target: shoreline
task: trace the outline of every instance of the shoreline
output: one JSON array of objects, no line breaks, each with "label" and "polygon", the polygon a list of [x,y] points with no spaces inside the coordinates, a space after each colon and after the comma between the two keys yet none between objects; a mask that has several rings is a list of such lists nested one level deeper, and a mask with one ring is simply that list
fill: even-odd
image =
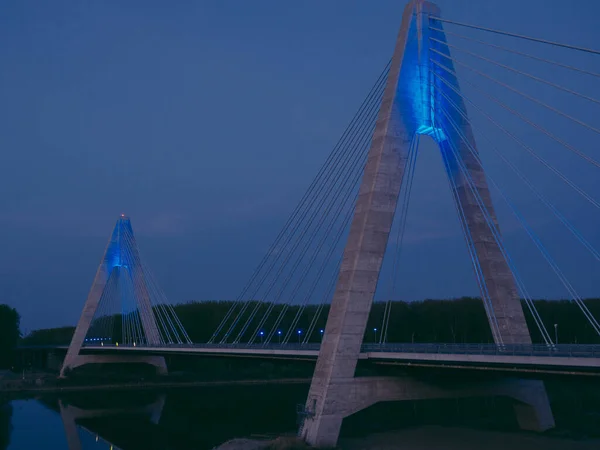
[{"label": "shoreline", "polygon": [[87,391],[118,390],[146,390],[166,388],[168,389],[177,388],[203,387],[237,385],[245,386],[253,385],[276,384],[310,384],[310,378],[284,378],[282,379],[257,379],[235,380],[209,381],[183,381],[179,382],[173,381],[157,382],[117,383],[90,385],[71,385],[59,386],[29,387],[17,387],[5,389],[0,389],[0,396],[20,395],[51,394],[68,392]]}]

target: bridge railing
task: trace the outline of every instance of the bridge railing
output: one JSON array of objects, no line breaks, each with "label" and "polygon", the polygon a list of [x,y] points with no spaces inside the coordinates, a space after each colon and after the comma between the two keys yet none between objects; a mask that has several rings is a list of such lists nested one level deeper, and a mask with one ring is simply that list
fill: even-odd
[{"label": "bridge railing", "polygon": [[[387,343],[385,344],[363,344],[361,351],[373,353],[400,353],[453,354],[523,356],[568,357],[600,358],[600,345],[590,344],[560,344],[556,345],[534,344],[508,344],[504,345],[488,344],[460,344],[450,343],[444,344],[428,343]],[[211,349],[251,350],[274,351],[318,351],[321,343],[310,343],[306,344],[294,343],[283,344],[273,343],[265,344],[257,343],[253,344],[239,343],[237,344],[181,344],[145,345],[136,345],[145,349],[175,348],[188,349],[196,348]],[[91,343],[86,343],[85,347],[133,348],[134,345],[122,344],[118,345],[105,343],[101,344]]]},{"label": "bridge railing", "polygon": [[600,357],[600,345],[590,344],[560,344],[556,345],[534,344],[509,344],[503,345],[487,344],[389,344],[364,344],[362,348],[363,352],[417,353],[491,355],[569,357]]}]

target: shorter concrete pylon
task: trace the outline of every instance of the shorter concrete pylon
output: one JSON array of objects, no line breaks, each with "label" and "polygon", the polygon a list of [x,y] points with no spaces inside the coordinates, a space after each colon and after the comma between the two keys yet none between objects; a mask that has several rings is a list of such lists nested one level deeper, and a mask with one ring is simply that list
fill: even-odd
[{"label": "shorter concrete pylon", "polygon": [[[160,345],[162,341],[150,299],[148,285],[142,269],[138,249],[129,218],[122,214],[117,221],[99,265],[80,318],[78,322],[60,372],[60,377],[64,376],[66,371],[81,365],[94,362],[94,358],[98,361],[99,356],[91,355],[81,356],[80,352],[97,310],[111,273],[116,269],[125,268],[129,273],[133,282],[139,315],[145,339],[147,345]],[[158,363],[153,360],[153,365],[157,366],[161,372],[166,372],[166,364],[163,357],[157,357],[163,360]],[[119,357],[113,355],[110,362],[118,362]],[[131,359],[130,355],[126,355],[124,362]]]}]

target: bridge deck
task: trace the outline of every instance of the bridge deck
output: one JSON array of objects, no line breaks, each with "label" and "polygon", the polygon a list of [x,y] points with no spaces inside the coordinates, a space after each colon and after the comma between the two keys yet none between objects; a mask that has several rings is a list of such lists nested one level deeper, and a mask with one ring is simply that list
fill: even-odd
[{"label": "bridge deck", "polygon": [[[421,363],[435,365],[459,364],[470,365],[547,367],[562,368],[579,368],[600,369],[600,345],[558,345],[551,347],[543,345],[508,345],[504,346],[467,344],[364,344],[359,359],[372,361],[376,363]],[[222,345],[202,344],[178,344],[158,346],[96,345],[87,345],[82,349],[86,352],[148,352],[158,354],[191,354],[238,357],[254,357],[284,359],[316,360],[321,344],[288,344],[284,345],[272,344],[267,345],[227,344]]]}]

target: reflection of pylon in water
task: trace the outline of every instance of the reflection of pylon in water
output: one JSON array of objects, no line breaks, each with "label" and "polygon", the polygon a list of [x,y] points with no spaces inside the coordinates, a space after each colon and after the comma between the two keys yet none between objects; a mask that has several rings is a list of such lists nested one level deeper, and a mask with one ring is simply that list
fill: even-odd
[{"label": "reflection of pylon in water", "polygon": [[187,334],[161,289],[141,260],[137,244],[129,218],[122,214],[118,219],[99,266],[63,364],[63,371],[74,364],[82,345],[117,343],[139,346],[154,346],[178,343],[191,343]]}]

